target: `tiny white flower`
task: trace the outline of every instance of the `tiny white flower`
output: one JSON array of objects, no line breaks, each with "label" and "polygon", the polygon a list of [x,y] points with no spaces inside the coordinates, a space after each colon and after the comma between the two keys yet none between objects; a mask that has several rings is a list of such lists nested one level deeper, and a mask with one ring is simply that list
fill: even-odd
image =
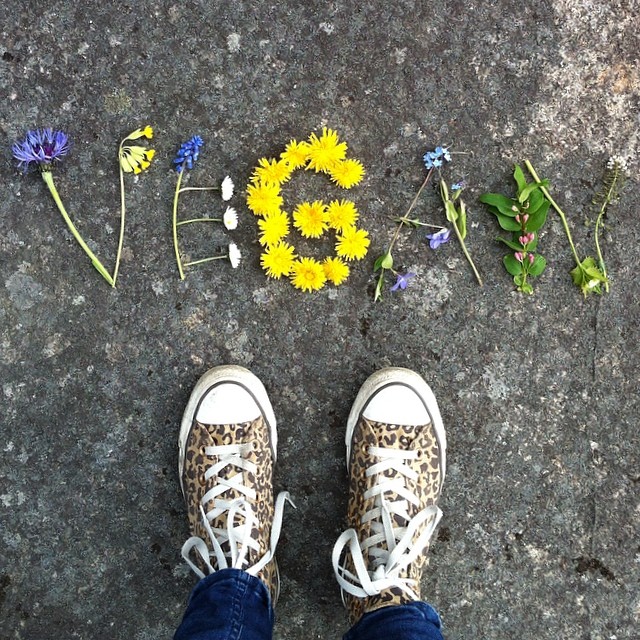
[{"label": "tiny white flower", "polygon": [[228,256],[231,263],[232,268],[237,268],[240,262],[241,258],[241,253],[236,244],[234,243],[230,243],[228,248],[229,254]]},{"label": "tiny white flower", "polygon": [[233,195],[234,191],[234,184],[230,177],[226,176],[221,184],[221,196],[223,201],[229,201]]},{"label": "tiny white flower", "polygon": [[237,228],[238,224],[238,217],[237,213],[235,209],[231,207],[228,207],[223,215],[223,222],[225,227],[229,230],[233,230]]}]

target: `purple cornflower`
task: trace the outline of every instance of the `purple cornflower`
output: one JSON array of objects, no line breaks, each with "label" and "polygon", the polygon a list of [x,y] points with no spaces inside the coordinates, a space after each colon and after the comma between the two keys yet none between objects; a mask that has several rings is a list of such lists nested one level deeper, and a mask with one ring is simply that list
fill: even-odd
[{"label": "purple cornflower", "polygon": [[18,165],[25,172],[34,164],[44,171],[50,169],[52,164],[61,160],[68,152],[70,148],[70,139],[63,131],[46,128],[28,131],[24,141],[13,143],[12,150],[13,156],[18,161]]},{"label": "purple cornflower", "polygon": [[437,146],[434,151],[428,151],[423,157],[423,159],[425,166],[428,170],[441,167],[444,162],[451,162],[451,156],[447,147]]},{"label": "purple cornflower", "polygon": [[426,234],[426,238],[429,239],[430,249],[437,249],[441,245],[448,242],[450,238],[451,233],[450,229],[444,228],[433,234]]},{"label": "purple cornflower", "polygon": [[416,274],[412,272],[407,272],[406,274],[396,273],[396,283],[392,286],[390,290],[393,291],[401,290],[405,290],[408,284],[409,280],[416,276]]},{"label": "purple cornflower", "polygon": [[197,160],[199,156],[199,152],[204,143],[203,139],[199,136],[196,135],[181,145],[176,157],[173,162],[177,171],[181,171],[184,165],[187,169],[191,170],[194,164]]}]

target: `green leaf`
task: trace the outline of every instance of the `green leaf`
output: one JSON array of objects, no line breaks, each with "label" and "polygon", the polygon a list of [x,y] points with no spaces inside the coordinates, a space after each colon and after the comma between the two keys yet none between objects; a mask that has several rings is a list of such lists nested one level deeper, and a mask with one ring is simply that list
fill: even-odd
[{"label": "green leaf", "polygon": [[534,214],[541,206],[544,202],[548,202],[545,198],[540,189],[535,189],[537,190],[532,191],[529,197],[529,205],[525,212],[530,215]]},{"label": "green leaf", "polygon": [[484,193],[478,199],[485,204],[489,205],[498,209],[501,214],[508,216],[515,217],[519,212],[519,208],[517,206],[515,201],[501,194],[493,193]]},{"label": "green leaf", "polygon": [[524,274],[519,274],[515,276],[514,276],[513,280],[515,285],[518,287],[518,291],[519,289],[520,291],[524,281]]},{"label": "green leaf", "polygon": [[548,212],[550,204],[549,202],[545,200],[541,207],[539,207],[537,211],[529,216],[529,218],[525,224],[525,231],[530,232],[538,231],[546,222]]},{"label": "green leaf", "polygon": [[525,293],[531,296],[534,292],[533,288],[531,284],[527,282],[523,282],[519,288],[519,292]]},{"label": "green leaf", "polygon": [[516,164],[515,167],[513,176],[517,184],[518,192],[525,188],[527,184],[526,178],[523,171],[520,166]]},{"label": "green leaf", "polygon": [[529,198],[531,193],[539,189],[539,185],[534,182],[526,185],[524,189],[521,190],[518,194],[518,200],[521,204],[526,202]]},{"label": "green leaf", "polygon": [[515,251],[522,251],[523,249],[523,245],[518,242],[512,241],[507,239],[500,236],[495,239],[496,240],[503,243],[507,246]]},{"label": "green leaf", "polygon": [[383,280],[384,272],[382,272],[379,277],[378,280],[375,291],[374,298],[374,302],[378,301],[381,297],[382,296],[382,292]]},{"label": "green leaf", "polygon": [[543,256],[539,254],[535,256],[533,264],[529,267],[528,271],[530,275],[534,276],[538,276],[542,274],[546,267],[546,260]]},{"label": "green leaf", "polygon": [[378,257],[374,264],[374,273],[380,269],[392,269],[393,265],[393,259],[391,254],[388,250],[384,255]]},{"label": "green leaf", "polygon": [[444,201],[446,217],[449,222],[454,222],[457,220],[458,216],[455,206],[450,200]]},{"label": "green leaf", "polygon": [[606,277],[596,265],[595,260],[591,257],[587,257],[570,272],[574,283],[579,286],[584,296],[594,293],[600,294],[602,293],[600,285],[608,282]]},{"label": "green leaf", "polygon": [[511,217],[506,216],[500,213],[496,214],[499,224],[502,229],[509,231],[520,231],[522,226],[517,222]]},{"label": "green leaf", "polygon": [[506,269],[512,276],[516,276],[521,274],[523,270],[522,264],[518,260],[517,261],[513,255],[509,254],[503,258],[503,263]]},{"label": "green leaf", "polygon": [[466,207],[464,201],[460,200],[459,210],[457,223],[461,237],[464,240],[466,237],[467,232],[466,219]]}]

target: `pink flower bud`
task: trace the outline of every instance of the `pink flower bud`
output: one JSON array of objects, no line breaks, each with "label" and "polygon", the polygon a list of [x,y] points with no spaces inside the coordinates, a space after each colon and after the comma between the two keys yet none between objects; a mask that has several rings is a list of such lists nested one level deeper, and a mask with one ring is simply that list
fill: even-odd
[{"label": "pink flower bud", "polygon": [[515,259],[520,262],[522,263],[523,261],[523,254],[520,252],[515,252],[514,255]]},{"label": "pink flower bud", "polygon": [[527,257],[531,266],[533,264],[535,259],[533,254],[529,253]]},{"label": "pink flower bud", "polygon": [[515,217],[515,221],[519,223],[521,222],[521,218],[520,214],[517,214]]},{"label": "pink flower bud", "polygon": [[533,242],[535,238],[535,234],[532,232],[531,232],[527,235],[528,239],[527,242]]},{"label": "pink flower bud", "polygon": [[525,236],[520,236],[519,239],[520,244],[525,245],[527,244],[528,240],[528,235],[523,235]]},{"label": "pink flower bud", "polygon": [[529,214],[524,214],[523,218],[522,216],[522,221],[526,224],[529,218]]}]

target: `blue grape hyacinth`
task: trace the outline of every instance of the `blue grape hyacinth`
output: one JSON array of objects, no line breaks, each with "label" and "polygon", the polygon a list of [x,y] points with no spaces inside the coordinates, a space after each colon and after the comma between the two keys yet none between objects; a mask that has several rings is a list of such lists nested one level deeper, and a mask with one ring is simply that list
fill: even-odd
[{"label": "blue grape hyacinth", "polygon": [[192,169],[199,156],[199,152],[204,143],[203,139],[200,136],[196,135],[181,145],[176,157],[173,162],[177,171],[181,171],[185,167],[190,170]]}]

